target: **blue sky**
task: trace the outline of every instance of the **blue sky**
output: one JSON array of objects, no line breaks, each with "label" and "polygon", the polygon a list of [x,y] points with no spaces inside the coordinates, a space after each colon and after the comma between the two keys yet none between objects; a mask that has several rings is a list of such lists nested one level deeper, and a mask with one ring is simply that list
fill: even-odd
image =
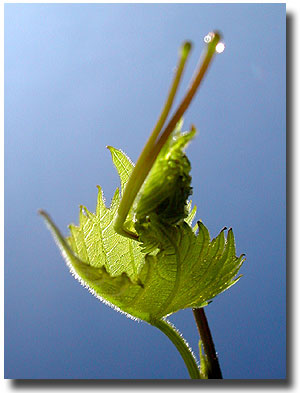
[{"label": "blue sky", "polygon": [[[195,44],[176,101],[183,95],[203,47],[203,37],[214,28],[223,32],[226,48],[223,54],[217,56],[198,94],[185,116],[185,127],[195,124],[199,133],[187,151],[192,167],[194,193],[192,198],[198,209],[197,218],[203,221],[214,238],[225,225],[234,229],[238,254],[245,253],[247,258],[242,270],[243,277],[237,285],[215,299],[207,308],[207,314],[219,356],[224,379],[285,379],[285,303],[285,202],[285,99],[285,4],[271,4],[5,4],[5,378],[26,378],[124,378],[159,379],[188,378],[183,362],[168,340],[156,329],[144,323],[136,323],[99,302],[71,276],[50,235],[36,210],[45,208],[66,235],[69,222],[77,223],[80,203],[95,210],[98,184],[102,185],[108,204],[119,181],[105,145],[122,148],[135,162],[158,116],[168,90],[181,42],[189,38]],[[170,317],[196,352],[198,337],[191,310],[184,310]]]}]

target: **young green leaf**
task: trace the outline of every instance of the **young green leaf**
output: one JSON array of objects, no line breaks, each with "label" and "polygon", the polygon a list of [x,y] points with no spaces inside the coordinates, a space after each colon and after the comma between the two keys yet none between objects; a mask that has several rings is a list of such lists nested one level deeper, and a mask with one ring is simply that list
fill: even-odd
[{"label": "young green leaf", "polygon": [[[47,214],[43,214],[71,270],[79,280],[101,299],[133,317],[151,322],[182,309],[190,307],[203,307],[214,297],[228,288],[237,281],[236,275],[243,261],[243,257],[236,257],[233,233],[230,229],[225,240],[224,230],[211,242],[208,231],[202,223],[198,222],[198,230],[196,234],[187,222],[182,220],[175,225],[165,221],[161,222],[154,212],[147,212],[142,221],[136,221],[135,226],[140,236],[140,242],[119,235],[114,231],[113,223],[120,201],[120,192],[116,190],[109,209],[105,205],[101,189],[99,186],[97,206],[95,215],[84,207],[80,207],[79,226],[70,225],[70,235],[65,240]],[[121,193],[125,186],[133,166],[130,160],[119,150],[109,147],[113,160],[121,180]],[[187,134],[171,135],[173,145],[178,145],[169,156],[164,150],[158,160],[161,166],[164,159],[168,168],[168,161],[173,159],[175,155],[178,162],[186,160],[184,154],[179,155],[188,140]],[[146,193],[157,189],[156,181],[161,188],[161,183],[155,166],[148,178],[139,201],[148,200]],[[153,206],[153,201],[151,197],[148,202]],[[191,216],[186,219],[191,223]]]}]

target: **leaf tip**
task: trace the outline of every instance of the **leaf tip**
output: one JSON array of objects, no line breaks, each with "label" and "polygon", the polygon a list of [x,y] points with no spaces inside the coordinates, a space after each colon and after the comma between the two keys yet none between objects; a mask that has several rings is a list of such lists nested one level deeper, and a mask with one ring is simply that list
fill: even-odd
[{"label": "leaf tip", "polygon": [[140,286],[143,290],[145,286],[144,285],[140,279],[139,278],[136,282],[136,285]]},{"label": "leaf tip", "polygon": [[47,221],[48,221],[50,220],[50,216],[49,215],[46,211],[42,209],[38,209],[37,213],[41,216]]},{"label": "leaf tip", "polygon": [[228,230],[227,237],[227,241],[231,241],[235,242],[234,237],[234,235],[232,227],[231,226]]},{"label": "leaf tip", "polygon": [[193,124],[191,124],[190,128],[190,132],[192,135],[193,136],[197,133],[197,129],[195,125]]}]

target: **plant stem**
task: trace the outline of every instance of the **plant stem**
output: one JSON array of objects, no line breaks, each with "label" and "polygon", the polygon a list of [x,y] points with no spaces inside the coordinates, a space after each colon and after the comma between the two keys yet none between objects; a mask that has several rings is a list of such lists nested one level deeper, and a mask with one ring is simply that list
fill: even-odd
[{"label": "plant stem", "polygon": [[184,69],[191,47],[191,42],[184,42],[179,53],[179,60],[171,87],[165,104],[157,122],[149,138],[140,155],[125,189],[123,196],[118,209],[117,216],[114,223],[114,228],[116,232],[124,236],[137,240],[138,236],[124,227],[124,223],[136,196],[152,166],[155,159],[151,163],[147,159],[148,155],[152,156],[151,152],[158,136],[166,120],[172,106]]},{"label": "plant stem", "polygon": [[194,78],[193,77],[191,81],[189,87],[178,108],[168,123],[163,131],[152,152],[153,156],[156,157],[164,144],[165,144],[169,136],[175,128],[176,124],[182,117],[185,112],[189,106],[196,93],[211,62],[213,57],[216,52],[216,47],[220,40],[221,36],[219,32],[214,32],[211,42],[207,46],[206,50],[203,54],[198,69],[196,70]]},{"label": "plant stem", "polygon": [[191,46],[191,44],[187,42],[183,45],[177,69],[169,94],[168,98],[159,119],[150,136],[132,172],[126,187],[121,201],[118,210],[114,223],[114,228],[117,233],[138,241],[138,235],[124,227],[125,222],[129,211],[137,195],[153,165],[160,151],[177,124],[190,104],[207,70],[216,51],[216,47],[222,36],[217,32],[213,32],[211,41],[207,46],[199,66],[193,78],[187,91],[178,108],[162,132],[161,131],[168,114],[171,108]]},{"label": "plant stem", "polygon": [[172,342],[175,346],[179,352],[181,356],[184,361],[189,373],[191,379],[201,379],[200,372],[198,367],[197,362],[187,343],[174,326],[167,320],[160,319],[158,320],[151,321],[151,324],[161,330]]},{"label": "plant stem", "polygon": [[206,356],[208,368],[207,372],[208,376],[208,379],[222,379],[222,375],[219,363],[211,333],[209,327],[207,319],[203,308],[193,308],[193,312],[204,350]]}]

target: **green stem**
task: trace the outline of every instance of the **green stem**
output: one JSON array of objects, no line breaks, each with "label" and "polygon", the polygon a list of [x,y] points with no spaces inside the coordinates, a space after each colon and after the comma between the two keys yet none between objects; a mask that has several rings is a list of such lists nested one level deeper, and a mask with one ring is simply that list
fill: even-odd
[{"label": "green stem", "polygon": [[213,57],[216,52],[216,47],[220,40],[222,36],[218,33],[216,31],[213,35],[212,41],[208,44],[206,52],[203,56],[203,60],[200,61],[200,65],[193,78],[187,91],[178,108],[170,120],[153,149],[152,154],[155,160],[161,149],[176,126],[177,122],[181,119],[183,115],[189,106],[197,91],[210,64]]},{"label": "green stem", "polygon": [[191,379],[201,379],[199,369],[196,360],[187,343],[173,325],[168,321],[164,319],[157,320],[151,321],[151,324],[159,329],[170,339],[177,349],[185,363]]},{"label": "green stem", "polygon": [[221,38],[220,33],[216,32],[212,34],[212,39],[207,48],[199,67],[180,105],[159,137],[160,132],[169,112],[177,90],[178,86],[191,45],[187,43],[184,44],[181,52],[181,56],[179,60],[179,64],[166,104],[158,121],[138,160],[126,186],[122,199],[120,203],[114,224],[114,228],[116,232],[124,236],[137,240],[138,238],[137,234],[125,228],[124,225],[129,211],[141,187],[152,167],[160,151],[182,116],[190,104],[207,70],[216,51],[216,47]]},{"label": "green stem", "polygon": [[207,363],[207,375],[208,379],[222,379],[222,375],[221,370],[215,348],[211,333],[209,327],[207,319],[203,308],[194,308],[193,311],[194,316],[200,336],[206,357]]},{"label": "green stem", "polygon": [[134,233],[124,228],[124,224],[129,211],[135,198],[145,179],[153,163],[147,163],[147,157],[150,155],[157,138],[166,120],[174,100],[183,72],[185,64],[191,49],[191,42],[186,42],[181,46],[180,55],[175,75],[167,99],[160,116],[149,138],[140,155],[128,182],[118,209],[117,216],[114,223],[114,228],[116,232],[124,236],[137,240],[138,236]]}]

